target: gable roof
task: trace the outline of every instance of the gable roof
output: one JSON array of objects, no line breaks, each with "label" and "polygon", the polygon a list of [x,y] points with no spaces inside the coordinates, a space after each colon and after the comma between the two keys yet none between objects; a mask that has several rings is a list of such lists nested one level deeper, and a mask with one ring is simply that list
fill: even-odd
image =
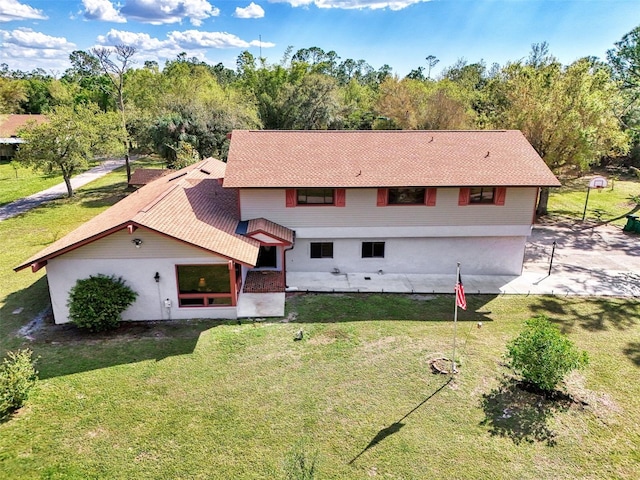
[{"label": "gable roof", "polygon": [[560,186],[559,182],[520,131],[257,131],[237,130],[232,132],[224,187],[263,188],[304,187],[378,187],[513,186]]},{"label": "gable roof", "polygon": [[45,115],[33,114],[12,114],[8,115],[0,115],[0,137],[16,137],[18,130],[26,126],[30,122],[34,122],[37,124],[41,124],[47,122],[47,119]]},{"label": "gable roof", "polygon": [[17,271],[34,264],[36,270],[48,260],[117,231],[127,228],[145,228],[168,236],[191,245],[248,265],[256,265],[260,242],[235,233],[239,217],[237,191],[222,188],[218,179],[224,177],[225,164],[217,160],[209,159],[160,178],[139,189],[16,267]]},{"label": "gable roof", "polygon": [[168,174],[172,172],[167,169],[140,168],[138,168],[133,172],[128,183],[131,186],[140,186],[145,185],[156,179]]}]

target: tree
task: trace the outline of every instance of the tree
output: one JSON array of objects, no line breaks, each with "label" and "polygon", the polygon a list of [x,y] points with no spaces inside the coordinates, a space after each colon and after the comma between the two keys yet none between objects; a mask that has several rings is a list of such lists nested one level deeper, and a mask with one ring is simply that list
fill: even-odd
[{"label": "tree", "polygon": [[121,153],[123,135],[116,112],[102,113],[94,103],[89,105],[65,106],[55,107],[47,116],[49,122],[38,125],[31,124],[21,131],[20,135],[25,141],[18,149],[16,160],[25,165],[33,167],[47,173],[57,170],[61,172],[67,187],[68,196],[73,197],[71,178],[74,173],[88,165],[88,160],[97,155]]},{"label": "tree", "polygon": [[[131,169],[129,161],[129,137],[127,131],[127,125],[125,111],[124,91],[125,75],[130,68],[132,63],[132,58],[136,52],[135,47],[124,45],[116,45],[113,50],[105,48],[95,48],[91,50],[92,54],[96,57],[102,69],[110,80],[115,90],[117,97],[117,106],[121,116],[122,130],[125,135],[123,142],[124,142],[125,160],[127,179],[129,181],[131,177]],[[111,55],[115,52],[116,61],[112,60]]]},{"label": "tree", "polygon": [[623,36],[621,40],[615,43],[615,48],[608,51],[607,56],[614,80],[618,82],[625,100],[620,112],[620,116],[626,129],[631,132],[636,145],[640,144],[640,26]]},{"label": "tree", "polygon": [[[504,67],[492,91],[492,102],[496,107],[492,114],[492,127],[520,130],[554,173],[560,174],[569,170],[583,170],[607,155],[615,156],[625,154],[628,148],[628,139],[620,127],[620,123],[615,113],[621,102],[619,91],[610,78],[608,71],[589,59],[581,59],[565,68],[547,55],[542,55],[546,63],[539,62],[541,55],[532,55],[536,61],[531,64],[513,63]],[[549,189],[545,187],[541,189],[537,210],[538,215],[546,215]]]},{"label": "tree", "polygon": [[588,363],[588,354],[584,351],[579,351],[571,341],[564,335],[544,316],[539,316],[526,321],[524,328],[518,337],[507,344],[507,356],[510,361],[510,366],[527,381],[544,391],[552,391],[571,370],[585,367]]}]

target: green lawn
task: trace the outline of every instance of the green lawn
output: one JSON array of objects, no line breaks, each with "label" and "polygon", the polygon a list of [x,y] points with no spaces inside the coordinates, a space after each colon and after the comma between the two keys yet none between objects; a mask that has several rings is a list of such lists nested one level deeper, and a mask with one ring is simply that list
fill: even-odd
[{"label": "green lawn", "polygon": [[[589,193],[585,221],[596,222],[609,222],[615,225],[624,226],[626,222],[625,215],[633,213],[638,214],[640,207],[640,180],[636,177],[628,176],[616,179],[610,175],[605,174],[609,182],[608,186],[602,190],[592,189]],[[583,215],[587,198],[588,177],[568,179],[562,180],[563,186],[557,189],[551,189],[549,201],[549,209],[550,217],[558,219],[565,218],[575,221],[580,221]]]},{"label": "green lawn", "polygon": [[28,168],[20,167],[17,170],[13,168],[12,164],[4,161],[0,163],[0,206],[14,201],[20,198],[33,194],[51,187],[64,181],[61,174],[54,174],[46,175]]},{"label": "green lawn", "polygon": [[[637,478],[640,438],[636,420],[640,415],[640,385],[636,380],[640,366],[639,306],[638,301],[472,296],[457,330],[461,373],[449,384],[445,376],[431,374],[427,360],[451,352],[452,322],[431,320],[451,317],[452,297],[301,295],[288,302],[289,313],[296,312],[298,318],[289,323],[194,322],[123,328],[120,332],[94,337],[74,334],[66,328],[30,345],[40,358],[41,379],[26,407],[0,427],[0,466],[6,478],[213,478],[226,479],[285,478],[283,465],[296,447],[318,456],[318,478],[363,479],[377,474],[380,478],[520,478]],[[501,363],[506,341],[516,335],[524,319],[540,311],[547,312],[591,358],[590,368],[571,377],[568,391],[580,402],[551,402],[522,390],[506,377]],[[295,343],[292,336],[302,327],[305,339]],[[394,305],[401,309],[403,320],[393,320]]]},{"label": "green lawn", "polygon": [[[124,173],[120,170],[80,190],[74,200],[62,199],[0,224],[3,251],[0,255],[0,352],[29,345],[39,357],[40,379],[26,406],[0,426],[0,477],[10,479],[135,479],[264,479],[285,478],[285,464],[297,450],[317,458],[318,479],[421,478],[479,479],[636,478],[640,455],[640,381],[640,303],[635,299],[491,296],[468,295],[468,311],[459,313],[458,352],[461,373],[452,381],[430,372],[428,360],[451,353],[453,296],[359,295],[294,295],[287,301],[288,322],[247,323],[202,321],[126,325],[114,333],[91,336],[68,327],[48,325],[31,343],[15,333],[48,304],[44,272],[11,272],[12,267],[125,195]],[[517,335],[524,319],[539,313],[546,313],[592,358],[589,368],[570,377],[567,389],[573,400],[563,397],[553,403],[521,389],[502,365],[506,342]],[[305,339],[294,343],[293,336],[301,328]]]}]

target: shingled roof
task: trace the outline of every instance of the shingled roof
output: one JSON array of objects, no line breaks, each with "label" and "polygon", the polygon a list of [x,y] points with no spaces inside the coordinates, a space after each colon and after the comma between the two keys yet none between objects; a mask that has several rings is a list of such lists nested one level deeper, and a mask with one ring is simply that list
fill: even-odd
[{"label": "shingled roof", "polygon": [[257,131],[237,130],[232,132],[224,187],[259,188],[313,187],[350,187],[355,188],[417,186],[425,187],[494,186],[560,186],[559,182],[520,131],[511,130],[503,131]]},{"label": "shingled roof", "polygon": [[20,129],[27,126],[28,122],[34,122],[38,124],[46,123],[47,119],[45,115],[15,114],[11,114],[9,115],[0,115],[0,137],[15,137]]},{"label": "shingled roof", "polygon": [[235,233],[239,217],[237,191],[222,188],[218,179],[224,177],[225,164],[217,160],[209,159],[160,178],[141,188],[16,267],[16,271],[35,264],[35,271],[48,260],[95,240],[125,228],[144,228],[176,239],[191,245],[251,266],[256,264],[260,243],[255,240]]}]

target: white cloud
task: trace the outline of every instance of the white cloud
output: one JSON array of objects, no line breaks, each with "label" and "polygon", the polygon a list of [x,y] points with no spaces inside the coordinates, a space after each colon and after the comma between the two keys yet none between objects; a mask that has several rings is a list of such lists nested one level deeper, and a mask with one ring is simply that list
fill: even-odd
[{"label": "white cloud", "polygon": [[3,47],[15,47],[41,49],[59,50],[70,51],[75,48],[75,44],[68,42],[64,37],[53,37],[33,30],[28,28],[20,28],[12,31],[8,31],[0,30],[0,38],[3,42]]},{"label": "white cloud", "polygon": [[172,46],[170,41],[167,40],[163,41],[152,37],[146,33],[136,33],[112,29],[105,35],[101,35],[97,37],[98,43],[102,45],[116,45],[121,44],[134,47],[140,51],[147,51],[156,52],[162,49]]},{"label": "white cloud", "polygon": [[98,36],[97,41],[100,46],[110,46],[118,44],[123,44],[135,47],[139,53],[140,58],[161,60],[166,59],[174,59],[180,52],[187,52],[189,57],[194,56],[205,60],[207,50],[214,49],[247,48],[261,46],[265,48],[270,48],[276,45],[270,42],[261,42],[257,40],[246,41],[235,35],[224,32],[208,32],[195,30],[177,31],[170,32],[164,40],[154,38],[145,33],[136,33],[112,29],[105,35]]},{"label": "white cloud", "polygon": [[[181,32],[175,31],[168,34],[169,39],[182,49],[199,48],[247,48],[251,46],[259,46],[260,42],[256,40],[248,42],[239,38],[235,35],[224,32],[206,32],[194,30],[188,30]],[[262,46],[268,48],[276,45],[268,42],[262,42]]]},{"label": "white cloud", "polygon": [[83,0],[84,9],[84,17],[89,20],[96,20],[121,23],[125,23],[126,19],[118,12],[110,0]]},{"label": "white cloud", "polygon": [[0,61],[10,64],[12,69],[32,70],[37,67],[47,70],[55,70],[67,67],[69,53],[77,48],[75,44],[68,41],[62,37],[54,37],[26,28],[21,28],[12,31],[0,30]]},{"label": "white cloud", "polygon": [[220,12],[219,8],[213,7],[207,0],[127,0],[125,4],[120,10],[120,14],[130,19],[145,23],[149,23],[154,25],[178,23],[187,17],[193,25],[200,26],[204,20],[210,17],[218,16]]},{"label": "white cloud", "polygon": [[404,9],[414,4],[430,1],[431,0],[268,0],[275,3],[288,3],[294,7],[313,5],[319,8],[352,9],[368,9],[375,10],[388,8],[395,11]]},{"label": "white cloud", "polygon": [[15,20],[42,19],[46,19],[48,18],[42,11],[25,4],[21,4],[18,0],[0,0],[0,22],[7,22]]},{"label": "white cloud", "polygon": [[263,18],[265,14],[264,10],[261,6],[251,2],[248,6],[244,8],[238,7],[236,8],[234,16],[238,18],[244,19]]}]

